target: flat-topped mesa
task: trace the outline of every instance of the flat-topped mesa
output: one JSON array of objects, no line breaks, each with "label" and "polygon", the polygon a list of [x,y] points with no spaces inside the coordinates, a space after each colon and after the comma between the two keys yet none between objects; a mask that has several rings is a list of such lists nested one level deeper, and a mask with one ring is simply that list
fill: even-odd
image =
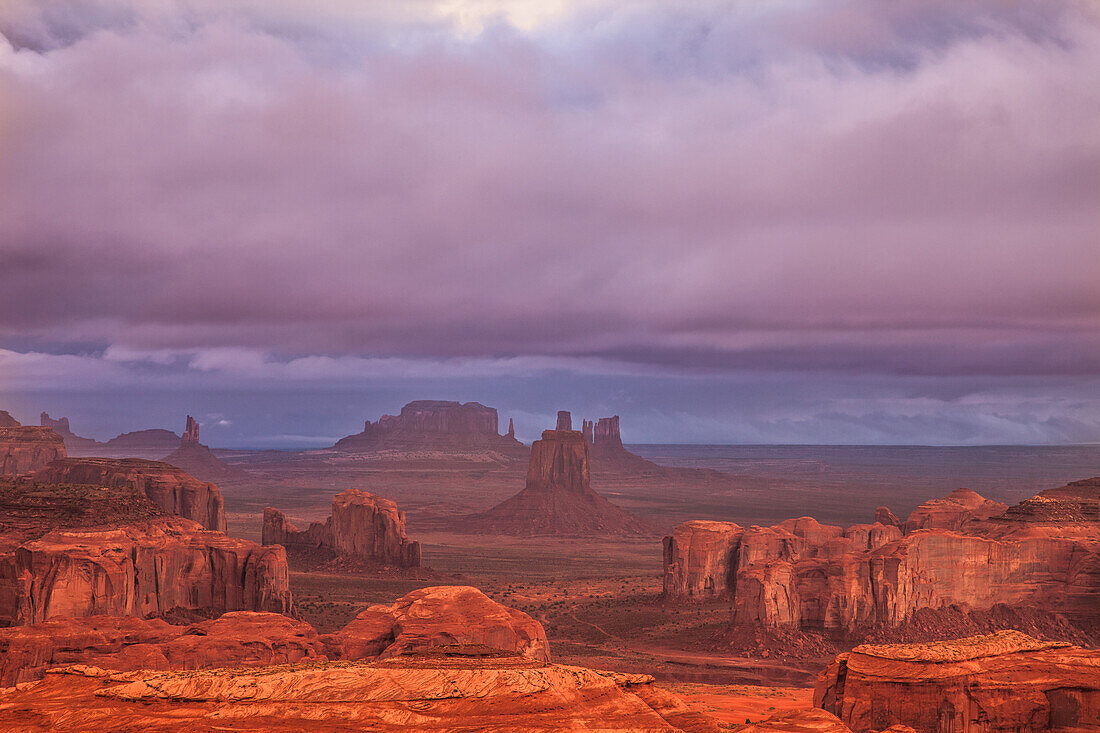
[{"label": "flat-topped mesa", "polygon": [[564,430],[547,430],[532,445],[525,486],[523,490],[485,512],[470,516],[468,524],[489,531],[508,533],[591,536],[649,534],[650,530],[641,520],[612,503],[592,489],[590,476],[589,445],[580,431]]},{"label": "flat-topped mesa", "polygon": [[226,522],[223,497],[217,485],[197,479],[180,468],[162,462],[131,458],[123,459],[90,457],[92,458],[66,458],[54,461],[31,476],[32,481],[49,484],[85,484],[110,487],[130,487],[140,492],[168,512],[196,521],[206,529],[225,532]]},{"label": "flat-topped mesa", "polygon": [[186,419],[186,427],[178,448],[161,459],[165,463],[181,468],[196,477],[206,481],[227,481],[247,477],[246,473],[241,469],[228,465],[214,455],[209,447],[199,442],[199,423],[189,414]]},{"label": "flat-topped mesa", "polygon": [[[1076,521],[1060,524],[1007,519],[1009,513],[987,520],[951,518],[948,529],[920,529],[904,535],[898,527],[880,522],[843,528],[819,524],[810,517],[788,520],[771,527],[744,527],[728,522],[686,522],[665,540],[665,596],[686,599],[717,595],[731,598],[733,626],[822,633],[834,638],[859,641],[874,629],[906,628],[915,613],[943,614],[953,605],[975,613],[1002,605],[1028,613],[1059,614],[1087,630],[1100,622],[1100,523]],[[1076,506],[1091,500],[1078,496],[1060,500],[1041,496],[1017,506],[1062,500]],[[991,503],[980,497],[966,497],[971,507],[986,508]],[[1072,514],[1074,510],[1060,509],[1058,515]],[[1100,513],[1100,481],[1096,506]],[[1087,509],[1074,516],[1087,516]]]},{"label": "flat-topped mesa", "polygon": [[69,419],[65,417],[54,419],[44,410],[40,415],[40,426],[51,428],[61,436],[64,441],[67,450],[90,450],[102,445],[93,439],[82,437],[74,434],[71,429]]},{"label": "flat-topped mesa", "polygon": [[350,452],[394,449],[399,450],[453,451],[458,450],[495,450],[511,454],[524,449],[512,432],[505,436],[498,435],[498,415],[495,409],[476,402],[462,403],[456,402],[423,400],[407,403],[398,415],[384,415],[376,422],[366,421],[363,432],[343,438],[336,443],[334,448]]},{"label": "flat-topped mesa", "polygon": [[386,566],[408,569],[422,567],[421,543],[407,538],[405,515],[394,502],[357,489],[350,489],[337,494],[332,503],[332,513],[324,523],[314,522],[305,530],[300,530],[288,521],[284,513],[272,507],[264,509],[262,539],[264,545],[283,545],[293,553],[305,550],[322,550],[363,560],[373,566]]},{"label": "flat-topped mesa", "polygon": [[28,478],[0,486],[0,626],[34,623],[60,617],[107,615],[144,617],[165,614],[178,609],[214,614],[235,610],[259,610],[286,613],[292,610],[286,554],[282,547],[265,548],[252,542],[205,529],[192,520],[171,516],[132,486],[103,486],[95,484],[45,484]]},{"label": "flat-topped mesa", "polygon": [[22,426],[0,427],[0,476],[13,476],[36,471],[48,465],[53,461],[65,457],[66,453],[64,441],[61,436],[48,427]]},{"label": "flat-topped mesa", "polygon": [[1016,631],[1004,631],[994,634],[934,643],[858,646],[849,653],[840,655],[818,677],[813,704],[836,715],[856,733],[882,730],[892,725],[906,725],[921,733],[944,731],[1080,731],[1100,729],[1100,651],[1056,642],[1044,642]]},{"label": "flat-topped mesa", "polygon": [[182,437],[167,429],[146,429],[121,434],[95,447],[95,454],[107,457],[134,458],[142,458],[152,460],[158,460],[178,447]]}]

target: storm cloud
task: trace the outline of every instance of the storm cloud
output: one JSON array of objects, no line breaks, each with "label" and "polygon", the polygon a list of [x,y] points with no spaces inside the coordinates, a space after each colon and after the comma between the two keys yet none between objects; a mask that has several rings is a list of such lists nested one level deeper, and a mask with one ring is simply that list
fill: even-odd
[{"label": "storm cloud", "polygon": [[[699,3],[167,2],[34,3],[17,0],[0,9],[0,347],[0,386],[12,394],[139,385],[149,389],[354,384],[407,377],[429,391],[450,392],[453,380],[540,379],[567,372],[570,394],[606,378],[634,385],[619,410],[656,389],[654,380],[692,379],[683,409],[650,416],[654,439],[673,440],[695,417],[715,439],[825,440],[849,420],[862,421],[846,434],[858,440],[1099,440],[1100,410],[1094,396],[1100,360],[1100,12],[1089,2],[703,2]],[[756,379],[771,399],[755,408],[768,430],[752,430],[739,397],[721,414],[703,416],[707,387]],[[916,390],[936,394],[936,408],[898,405]],[[1005,430],[989,418],[1006,410],[1028,428]],[[984,388],[1002,396],[977,408],[964,400]],[[836,401],[870,393],[877,399],[844,412]],[[533,400],[566,398],[544,385]]]}]

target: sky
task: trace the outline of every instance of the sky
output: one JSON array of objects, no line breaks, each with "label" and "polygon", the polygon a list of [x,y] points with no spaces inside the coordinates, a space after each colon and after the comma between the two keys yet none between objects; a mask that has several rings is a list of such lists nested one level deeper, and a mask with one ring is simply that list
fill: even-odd
[{"label": "sky", "polygon": [[0,5],[0,408],[31,424],[41,410],[70,417],[76,433],[101,438],[149,426],[181,430],[184,413],[196,414],[215,447],[323,446],[413,399],[476,400],[495,407],[529,441],[563,408],[584,416],[622,415],[624,440],[639,443],[1030,444],[1100,442],[1100,8],[1089,0],[741,0],[681,2],[578,0],[236,0],[8,0]]}]

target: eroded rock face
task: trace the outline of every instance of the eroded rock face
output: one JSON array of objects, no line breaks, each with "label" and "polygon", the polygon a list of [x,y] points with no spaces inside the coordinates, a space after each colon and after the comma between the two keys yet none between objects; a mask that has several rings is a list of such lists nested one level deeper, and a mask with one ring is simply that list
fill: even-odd
[{"label": "eroded rock face", "polygon": [[[665,595],[676,599],[722,594],[731,598],[733,625],[825,633],[833,637],[859,640],[873,627],[897,626],[921,609],[940,609],[955,606],[986,610],[998,604],[1057,612],[1085,627],[1100,623],[1100,526],[1079,519],[1092,510],[1085,488],[1072,497],[1051,494],[1038,502],[1045,512],[1077,519],[1046,523],[1021,519],[1029,510],[985,520],[978,517],[990,507],[982,498],[943,502],[960,508],[948,521],[940,511],[922,515],[959,524],[966,530],[920,529],[903,536],[897,527],[883,524],[857,525],[845,529],[820,524],[808,517],[769,527],[742,528],[733,523],[687,522],[665,539]],[[1064,509],[1050,509],[1051,502],[1060,502]]]},{"label": "eroded rock face", "polygon": [[89,484],[114,487],[129,486],[143,493],[152,501],[169,512],[195,521],[208,529],[224,532],[226,528],[224,501],[219,489],[215,484],[198,480],[179,468],[162,462],[138,459],[86,458],[69,458],[55,461],[32,476],[33,481],[52,484]]},{"label": "eroded rock face", "polygon": [[817,706],[833,713],[857,733],[904,725],[922,733],[990,733],[997,731],[1082,731],[1100,728],[1100,650],[1088,650],[1056,642],[1043,642],[1012,630],[995,634],[946,642],[856,647],[851,653],[840,655],[818,678],[814,701]]},{"label": "eroded rock face", "polygon": [[489,530],[510,533],[527,533],[584,535],[648,534],[649,530],[642,521],[610,502],[592,489],[590,477],[589,446],[580,431],[563,430],[543,431],[542,439],[533,443],[525,487],[521,492],[483,513],[471,517],[472,522]]},{"label": "eroded rock face", "polygon": [[0,688],[42,678],[48,669],[79,663],[121,671],[183,669],[291,664],[306,659],[323,658],[324,650],[314,629],[307,623],[274,613],[238,611],[187,626],[171,625],[160,619],[144,619],[126,616],[94,616],[78,618],[58,618],[39,623],[0,629]]},{"label": "eroded rock face", "polygon": [[925,502],[910,514],[903,527],[906,534],[921,529],[940,529],[956,531],[962,530],[968,522],[985,519],[1002,514],[1008,508],[1006,504],[989,500],[968,489],[957,489],[947,496]]},{"label": "eroded rock face", "polygon": [[289,668],[221,669],[195,672],[149,671],[110,673],[90,666],[49,673],[41,682],[0,692],[0,726],[10,729],[56,732],[205,731],[220,727],[284,732],[319,729],[347,731],[490,731],[640,733],[717,733],[717,723],[653,684],[653,677],[549,664],[512,656],[464,656],[458,654],[406,657],[366,663],[338,664],[308,661]]},{"label": "eroded rock face", "polygon": [[0,409],[0,428],[19,427],[22,425],[6,411]]},{"label": "eroded rock face", "polygon": [[195,609],[207,611],[258,610],[289,612],[292,608],[285,552],[281,547],[264,547],[204,529],[196,523],[182,518],[160,518],[112,529],[58,529],[26,542],[0,557],[0,624],[30,624],[55,618],[101,615],[140,616],[165,613],[175,609]]},{"label": "eroded rock face", "polygon": [[0,427],[0,476],[13,476],[36,471],[48,465],[53,461],[66,456],[63,438],[48,427],[18,426],[16,427]]},{"label": "eroded rock face", "polygon": [[498,418],[496,409],[474,402],[466,403],[424,400],[407,403],[398,416],[384,415],[376,422],[366,421],[363,432],[343,438],[334,445],[335,449],[352,452],[392,449],[403,450],[439,450],[443,451],[464,450],[495,450],[511,453],[524,448],[512,435],[498,435]]},{"label": "eroded rock face", "polygon": [[331,516],[323,523],[313,522],[307,530],[298,530],[280,510],[269,507],[264,510],[262,537],[264,545],[283,545],[292,549],[297,547],[322,548],[382,565],[404,568],[420,568],[422,560],[420,543],[407,538],[404,512],[399,511],[395,502],[355,489],[340,492],[333,500]]},{"label": "eroded rock face", "polygon": [[375,605],[362,612],[341,631],[322,637],[331,657],[349,660],[367,659],[379,656],[390,657],[446,645],[479,645],[517,653],[532,660],[549,661],[549,648],[543,626],[525,613],[499,604],[475,588],[464,586],[436,586],[413,591],[391,605]]}]

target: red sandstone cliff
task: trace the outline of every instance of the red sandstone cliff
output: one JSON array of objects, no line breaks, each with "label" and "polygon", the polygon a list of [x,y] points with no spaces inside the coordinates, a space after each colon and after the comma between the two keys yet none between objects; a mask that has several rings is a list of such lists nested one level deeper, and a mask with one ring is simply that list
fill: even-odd
[{"label": "red sandstone cliff", "polygon": [[291,607],[285,551],[281,548],[267,548],[205,529],[191,520],[170,516],[133,487],[67,484],[44,484],[27,480],[0,484],[0,625],[34,623],[52,618],[107,614],[144,616],[165,613],[177,608],[217,612],[246,609],[287,612]]},{"label": "red sandstone cliff", "polygon": [[46,427],[16,426],[14,427],[0,427],[0,476],[13,476],[38,470],[66,455],[64,442],[58,434]]},{"label": "red sandstone cliff", "polygon": [[366,452],[382,450],[421,451],[496,451],[512,457],[525,453],[525,448],[512,434],[501,436],[498,432],[498,418],[496,410],[476,402],[465,403],[423,400],[405,404],[398,416],[384,415],[376,422],[366,421],[363,432],[343,438],[334,445],[337,450],[352,452]]},{"label": "red sandstone cliff", "polygon": [[589,447],[580,431],[548,430],[532,446],[525,489],[486,512],[470,517],[471,523],[485,530],[509,533],[523,533],[575,535],[615,535],[648,534],[649,530],[643,522],[628,512],[616,506],[593,490],[590,481]]},{"label": "red sandstone cliff", "polygon": [[219,488],[214,484],[198,480],[179,468],[160,462],[137,459],[86,458],[67,458],[52,463],[32,476],[33,481],[55,484],[89,484],[114,487],[130,486],[143,493],[156,504],[171,513],[196,521],[205,528],[224,532],[226,528],[224,502]]},{"label": "red sandstone cliff", "polygon": [[1043,642],[1012,630],[995,634],[938,643],[879,646],[865,645],[839,656],[818,678],[814,699],[817,706],[835,714],[856,733],[866,733],[897,724],[906,725],[921,733],[989,733],[1000,731],[1082,731],[1100,729],[1100,651],[1083,649],[1058,642]]},{"label": "red sandstone cliff", "polygon": [[421,566],[421,543],[407,539],[404,512],[399,511],[395,502],[353,488],[336,495],[332,503],[332,513],[325,523],[313,522],[307,530],[298,530],[280,510],[269,507],[263,512],[263,545],[282,545],[292,550],[301,548],[330,550],[335,553],[362,559],[370,563],[401,568],[417,568]]},{"label": "red sandstone cliff", "polygon": [[[979,496],[966,508],[951,500],[951,518],[942,520],[965,527],[965,532],[943,529],[920,529],[903,536],[897,527],[877,523],[844,528],[822,525],[808,517],[765,528],[718,522],[687,522],[665,539],[665,595],[675,598],[722,594],[731,598],[733,626],[826,633],[834,637],[858,639],[872,627],[900,625],[919,610],[957,606],[985,610],[997,604],[1038,609],[1061,614],[1088,628],[1100,623],[1100,524],[1076,521],[1083,511],[1069,512],[1070,520],[1044,523],[1022,519],[1023,510],[982,521],[973,515],[973,508],[987,506]],[[1078,489],[1072,500],[1046,497],[1038,502],[1045,507],[1051,502],[1092,507],[1088,487]],[[1057,516],[1067,516],[1067,511],[1052,511]]]}]

